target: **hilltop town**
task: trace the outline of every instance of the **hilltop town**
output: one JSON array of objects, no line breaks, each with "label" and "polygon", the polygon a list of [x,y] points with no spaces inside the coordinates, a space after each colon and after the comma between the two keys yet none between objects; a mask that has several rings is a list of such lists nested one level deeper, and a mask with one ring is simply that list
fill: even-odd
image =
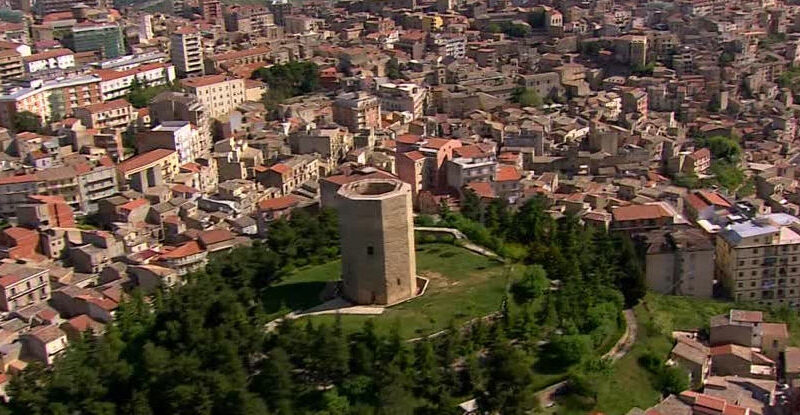
[{"label": "hilltop town", "polygon": [[[72,345],[119,334],[133,348],[170,337],[138,311],[151,307],[157,322],[184,293],[210,283],[257,293],[239,305],[264,307],[273,324],[333,298],[361,306],[407,304],[443,303],[461,309],[433,311],[426,322],[411,315],[399,331],[416,341],[444,333],[481,333],[475,323],[506,327],[509,344],[482,339],[440,368],[462,374],[473,361],[490,372],[519,353],[535,353],[536,386],[566,385],[546,409],[520,397],[515,410],[561,410],[580,397],[586,411],[607,408],[602,392],[587,393],[600,370],[588,363],[616,342],[636,344],[655,336],[674,347],[668,355],[632,346],[638,367],[655,385],[660,398],[605,411],[636,414],[790,414],[800,410],[800,345],[790,333],[800,301],[800,153],[798,141],[800,82],[800,4],[775,0],[576,1],[472,0],[310,0],[304,1],[132,0],[6,0],[0,10],[0,391],[4,398],[24,396],[26,366],[57,374]],[[459,407],[431,392],[411,389],[429,413],[511,413],[515,396],[533,396],[531,380],[509,384],[476,381],[447,390],[451,399],[476,398]],[[667,296],[716,305],[708,327],[680,327],[630,335],[632,323],[660,325],[652,304]],[[239,351],[249,378],[238,386],[255,394],[261,358],[280,363],[287,345],[269,336],[269,349]],[[325,276],[305,300],[294,304],[296,291],[272,294],[271,283],[307,277],[308,266],[328,263]],[[294,381],[340,392],[347,403],[380,407],[342,384],[344,376],[323,380],[298,372]],[[299,413],[299,386],[281,397],[261,396],[271,413],[362,414],[345,410]],[[151,404],[155,413],[238,413],[239,409],[168,409]],[[456,287],[463,276],[475,277],[478,301]],[[309,365],[308,347],[289,351],[291,365]],[[541,367],[547,355],[563,364],[549,372]],[[582,351],[574,362],[565,349]],[[266,389],[281,381],[260,379]],[[345,328],[362,320],[342,318]],[[210,276],[237,277],[222,283]]]}]

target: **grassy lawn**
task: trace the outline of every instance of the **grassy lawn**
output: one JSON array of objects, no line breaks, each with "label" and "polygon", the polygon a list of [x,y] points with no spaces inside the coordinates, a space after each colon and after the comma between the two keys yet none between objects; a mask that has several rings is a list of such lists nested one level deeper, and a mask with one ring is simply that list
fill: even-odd
[{"label": "grassy lawn", "polygon": [[[418,274],[430,279],[426,293],[420,297],[387,309],[381,316],[342,315],[342,324],[346,330],[359,330],[368,319],[373,319],[378,330],[388,331],[396,327],[405,339],[430,334],[448,327],[452,321],[456,326],[473,318],[486,315],[498,310],[505,292],[508,277],[505,267],[499,263],[456,246],[445,244],[425,244],[417,246],[417,266]],[[340,260],[325,264],[301,268],[293,274],[267,290],[264,299],[266,310],[270,317],[275,318],[290,311],[307,309],[320,303],[319,295],[328,281],[337,281],[340,277]],[[335,321],[333,314],[309,317],[315,323]]]},{"label": "grassy lawn", "polygon": [[308,266],[298,269],[295,273],[267,289],[263,299],[265,309],[271,319],[276,318],[291,311],[307,309],[320,303],[320,294],[323,290],[327,282],[339,280],[341,275],[340,270],[341,262],[337,260],[322,265]]},{"label": "grassy lawn", "polygon": [[[446,328],[452,323],[459,325],[473,318],[483,316],[498,310],[505,292],[508,277],[505,267],[500,263],[452,245],[440,244],[426,244],[417,246],[417,266],[418,274],[430,280],[426,293],[420,297],[387,309],[379,316],[342,315],[342,324],[346,330],[359,330],[366,321],[372,319],[379,331],[389,331],[396,327],[403,338],[411,338],[431,334]],[[332,315],[312,316],[313,322],[332,322],[336,318]]]}]

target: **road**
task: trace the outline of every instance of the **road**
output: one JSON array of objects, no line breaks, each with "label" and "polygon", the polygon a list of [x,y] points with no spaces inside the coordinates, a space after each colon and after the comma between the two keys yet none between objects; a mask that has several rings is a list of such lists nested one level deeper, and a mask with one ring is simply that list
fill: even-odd
[{"label": "road", "polygon": [[[614,362],[625,356],[631,349],[636,340],[638,333],[638,326],[633,309],[626,309],[623,312],[626,323],[626,330],[614,346],[608,352],[603,355],[603,359],[607,358]],[[553,403],[556,393],[566,386],[567,381],[561,381],[537,392],[537,396],[542,407],[548,407]]]}]

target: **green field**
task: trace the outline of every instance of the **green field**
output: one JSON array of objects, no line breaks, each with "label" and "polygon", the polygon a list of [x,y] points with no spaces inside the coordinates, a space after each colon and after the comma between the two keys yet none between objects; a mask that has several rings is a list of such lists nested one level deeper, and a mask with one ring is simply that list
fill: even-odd
[{"label": "green field", "polygon": [[[378,316],[342,315],[342,325],[347,330],[356,330],[362,327],[365,321],[372,319],[378,330],[388,331],[396,327],[403,338],[411,338],[430,334],[446,328],[452,323],[459,325],[471,319],[487,315],[498,310],[506,290],[509,275],[518,269],[508,269],[502,264],[453,245],[441,244],[425,244],[417,246],[417,266],[418,274],[430,280],[426,293],[422,296],[387,309],[383,314]],[[265,295],[265,303],[271,316],[276,317],[291,310],[306,309],[320,303],[319,294],[324,288],[326,282],[339,280],[340,261],[335,261],[324,265],[303,268],[268,290]],[[336,316],[330,315],[306,317],[317,323],[333,321]]]}]

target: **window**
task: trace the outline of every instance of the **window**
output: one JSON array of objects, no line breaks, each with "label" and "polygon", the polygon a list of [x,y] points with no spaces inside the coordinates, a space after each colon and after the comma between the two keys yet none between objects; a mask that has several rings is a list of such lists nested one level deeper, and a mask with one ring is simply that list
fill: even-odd
[{"label": "window", "polygon": [[370,246],[368,246],[367,249],[367,255],[373,255],[374,253],[374,247]]}]

